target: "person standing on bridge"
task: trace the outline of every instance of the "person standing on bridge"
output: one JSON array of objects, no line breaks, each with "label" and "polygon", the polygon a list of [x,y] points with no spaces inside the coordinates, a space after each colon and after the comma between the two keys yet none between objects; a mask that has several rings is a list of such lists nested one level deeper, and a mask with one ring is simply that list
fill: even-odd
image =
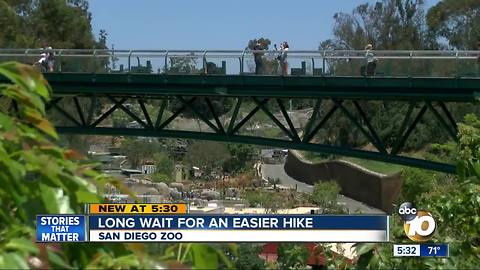
[{"label": "person standing on bridge", "polygon": [[366,76],[371,76],[375,75],[375,71],[377,63],[378,60],[375,57],[373,53],[373,46],[372,44],[368,44],[365,48],[366,54],[365,52],[366,66],[362,66],[361,71],[362,76],[368,75]]},{"label": "person standing on bridge", "polygon": [[255,74],[258,75],[263,74],[263,61],[262,57],[263,53],[259,52],[260,51],[265,49],[264,45],[260,42],[257,42],[253,49],[256,52],[252,53],[254,54],[255,68]]},{"label": "person standing on bridge", "polygon": [[[289,49],[289,46],[287,41],[284,41],[280,46],[280,53],[278,57],[277,56],[277,60],[279,60],[281,68],[282,68],[282,76],[287,76],[288,74],[288,70],[287,53]],[[275,49],[278,50],[275,43]]]},{"label": "person standing on bridge", "polygon": [[52,50],[52,47],[47,47],[46,50],[46,60],[48,71],[49,72],[53,72],[54,70],[54,63],[55,59],[54,58],[54,54]]}]

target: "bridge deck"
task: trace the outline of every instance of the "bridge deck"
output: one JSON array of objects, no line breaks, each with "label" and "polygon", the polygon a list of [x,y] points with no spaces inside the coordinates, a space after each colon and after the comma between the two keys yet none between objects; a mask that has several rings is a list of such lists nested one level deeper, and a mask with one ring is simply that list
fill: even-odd
[{"label": "bridge deck", "polygon": [[473,101],[480,96],[480,78],[415,78],[358,77],[340,77],[266,76],[226,75],[176,75],[154,74],[96,74],[74,73],[48,73],[44,75],[54,89],[54,95],[99,95],[106,94],[118,96],[128,96],[175,95],[210,96],[240,96],[310,98],[340,98],[371,99],[418,100],[465,101]]}]

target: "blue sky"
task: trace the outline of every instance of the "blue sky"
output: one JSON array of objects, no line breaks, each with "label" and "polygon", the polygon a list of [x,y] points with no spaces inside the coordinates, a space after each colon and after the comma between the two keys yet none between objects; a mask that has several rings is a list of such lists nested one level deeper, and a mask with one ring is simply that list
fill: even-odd
[{"label": "blue sky", "polygon": [[[320,42],[332,36],[333,15],[337,12],[351,12],[353,8],[362,3],[376,1],[362,0],[338,0],[266,1],[198,0],[90,0],[90,10],[93,15],[93,26],[96,34],[103,28],[108,32],[108,45],[114,44],[116,49],[243,49],[250,38],[269,37],[275,44],[285,40],[289,41],[290,47],[295,50],[306,50],[317,49]],[[428,8],[439,0],[426,0]]]}]

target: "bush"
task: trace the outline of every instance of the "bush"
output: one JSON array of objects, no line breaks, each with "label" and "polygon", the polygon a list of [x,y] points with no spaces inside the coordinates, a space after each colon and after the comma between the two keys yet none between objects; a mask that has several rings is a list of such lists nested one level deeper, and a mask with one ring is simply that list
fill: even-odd
[{"label": "bush", "polygon": [[402,176],[404,180],[402,187],[401,196],[401,201],[407,201],[414,202],[419,200],[422,195],[431,191],[432,191],[436,182],[436,174],[426,170],[413,168],[408,168],[402,171]]},{"label": "bush", "polygon": [[327,182],[319,182],[314,185],[313,191],[310,197],[310,201],[316,205],[321,209],[323,214],[332,213],[340,213],[344,212],[342,208],[338,206],[337,201],[338,195],[341,189],[339,185],[334,181],[329,181]]}]

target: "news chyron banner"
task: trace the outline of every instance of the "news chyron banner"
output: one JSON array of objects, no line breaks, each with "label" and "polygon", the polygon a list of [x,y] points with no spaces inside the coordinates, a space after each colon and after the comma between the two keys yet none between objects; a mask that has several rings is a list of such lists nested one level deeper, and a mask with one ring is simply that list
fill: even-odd
[{"label": "news chyron banner", "polygon": [[316,215],[312,214],[298,215],[254,215],[222,214],[189,214],[187,204],[91,204],[86,207],[86,213],[82,215],[37,215],[37,242],[210,242],[389,242],[389,216],[383,215]]}]

